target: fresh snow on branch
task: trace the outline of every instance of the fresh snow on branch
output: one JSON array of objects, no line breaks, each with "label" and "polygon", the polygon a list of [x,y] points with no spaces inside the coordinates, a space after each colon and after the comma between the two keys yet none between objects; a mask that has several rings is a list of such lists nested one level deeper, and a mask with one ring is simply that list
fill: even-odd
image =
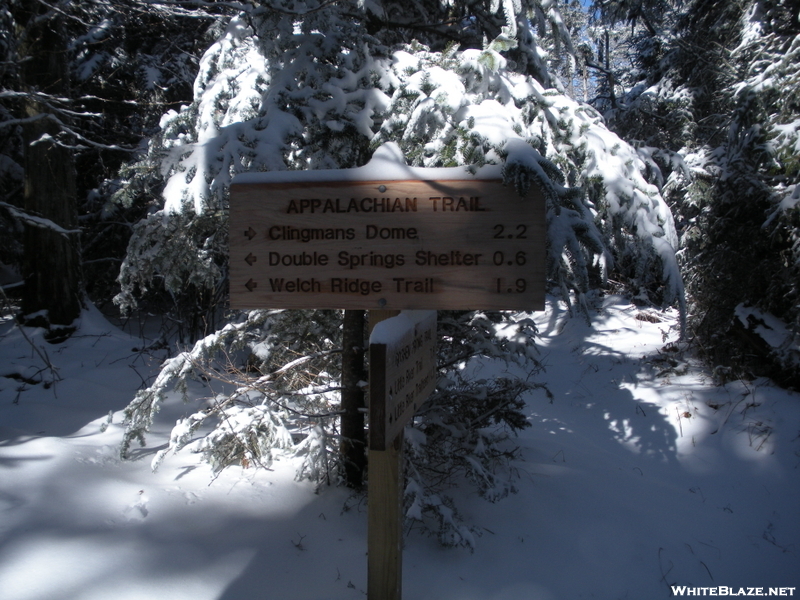
[{"label": "fresh snow on branch", "polygon": [[[614,279],[644,301],[682,305],[683,288],[675,257],[677,238],[671,214],[651,177],[653,164],[609,130],[595,109],[575,102],[530,75],[541,56],[532,50],[523,0],[503,0],[495,4],[505,23],[482,48],[461,48],[455,44],[436,51],[420,43],[384,44],[338,3],[314,3],[301,20],[288,12],[253,10],[232,19],[201,59],[192,103],[162,115],[160,134],[152,139],[146,155],[128,167],[116,201],[127,204],[157,192],[157,205],[136,225],[120,275],[121,290],[115,302],[132,310],[141,296],[154,289],[176,298],[218,293],[226,284],[228,188],[236,175],[303,171],[310,179],[336,177],[325,171],[360,168],[410,176],[430,168],[479,174],[490,170],[522,194],[539,186],[547,198],[549,288],[586,316],[594,293]],[[334,311],[255,312],[233,316],[229,324],[165,363],[154,384],[140,392],[125,412],[125,454],[136,439],[143,444],[156,412],[173,386],[185,394],[192,377],[223,382],[225,391],[206,394],[203,408],[180,420],[153,465],[182,448],[203,452],[217,470],[229,464],[269,464],[272,448],[298,442],[292,448],[303,460],[299,475],[328,483],[337,467],[340,366],[332,357],[340,348],[340,315]],[[471,480],[487,499],[498,499],[514,487],[496,473],[499,463],[514,458],[507,444],[510,433],[526,426],[521,395],[536,384],[503,378],[491,382],[469,379],[465,366],[476,356],[523,361],[536,372],[533,331],[525,315],[440,314],[439,387],[409,435],[419,456],[409,489],[412,517],[438,523],[442,542],[471,546],[471,532],[461,526],[452,503],[432,483],[436,469]],[[559,29],[555,3],[537,3],[543,20]],[[510,52],[519,60],[531,51],[525,72],[516,71]]]},{"label": "fresh snow on branch", "polygon": [[0,201],[0,208],[5,209],[13,217],[19,221],[33,227],[49,230],[64,236],[75,235],[82,233],[80,229],[66,229],[49,219],[33,215],[13,205]]},{"label": "fresh snow on branch", "polygon": [[[607,129],[595,111],[543,86],[531,77],[508,70],[495,40],[483,50],[453,48],[439,54],[415,44],[387,55],[357,24],[342,19],[339,28],[331,28],[339,14],[333,6],[299,23],[284,15],[234,18],[201,60],[193,104],[162,117],[162,134],[152,142],[149,154],[136,168],[138,173],[122,196],[136,186],[151,189],[162,181],[163,208],[138,226],[121,272],[122,291],[117,300],[125,307],[135,305],[134,288],[147,289],[155,275],[163,272],[168,289],[178,292],[188,272],[205,285],[224,275],[224,236],[186,240],[190,244],[179,250],[170,223],[203,218],[224,222],[228,187],[235,174],[257,171],[324,169],[359,166],[381,143],[396,142],[410,165],[430,167],[497,165],[504,168],[507,183],[524,192],[531,184],[541,187],[548,197],[550,241],[547,274],[568,300],[573,295],[583,307],[585,294],[605,281],[610,271],[621,268],[633,294],[670,304],[682,301],[682,285],[675,258],[677,242],[671,215],[657,188],[644,179],[647,167],[636,151]],[[183,254],[188,262],[176,268],[174,256]],[[193,259],[191,244],[198,245]]]}]

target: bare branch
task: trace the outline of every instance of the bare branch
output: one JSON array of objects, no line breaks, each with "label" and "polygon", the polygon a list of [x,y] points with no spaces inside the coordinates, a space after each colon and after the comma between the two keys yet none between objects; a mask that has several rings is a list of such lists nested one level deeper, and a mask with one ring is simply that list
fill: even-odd
[{"label": "bare branch", "polygon": [[60,9],[59,7],[49,3],[44,0],[36,0],[41,4],[49,9],[51,11],[39,17],[39,21],[45,20],[49,20],[52,16],[53,13],[57,13],[66,18],[74,20],[86,27],[91,27],[92,25],[84,21],[78,17],[65,11]]},{"label": "bare branch", "polygon": [[46,218],[32,215],[17,207],[5,202],[0,201],[0,207],[8,211],[12,217],[29,225],[38,228],[50,230],[63,236],[67,236],[81,233],[81,229],[66,229],[60,226],[51,220]]},{"label": "bare branch", "polygon": [[162,9],[172,12],[178,10],[177,14],[181,16],[196,17],[200,16],[216,18],[218,16],[211,13],[199,13],[195,10],[184,9],[184,7],[217,8],[222,7],[244,12],[259,12],[272,11],[284,15],[301,17],[324,9],[338,2],[340,0],[325,0],[315,7],[300,11],[291,11],[274,4],[257,6],[255,2],[236,2],[201,0],[136,0],[140,5]]},{"label": "bare branch", "polygon": [[[44,349],[37,346],[26,333],[25,328],[17,323],[17,326],[24,338],[34,351],[35,351],[45,364],[47,369],[51,372],[54,382],[62,380],[57,368],[53,365]],[[13,309],[11,303],[2,286],[0,286],[0,296],[2,296],[3,302],[10,314],[13,314]]]},{"label": "bare branch", "polygon": [[42,119],[50,118],[52,115],[45,113],[41,113],[41,114],[30,117],[19,119],[12,119],[0,122],[0,128],[22,125],[38,121]]},{"label": "bare branch", "polygon": [[[55,116],[54,118],[59,124],[64,132],[73,135],[79,140],[95,148],[106,150],[118,151],[131,153],[137,151],[137,147],[125,147],[114,144],[113,145],[103,144],[92,140],[84,136],[71,128],[68,127],[58,119]],[[58,141],[61,146],[74,149],[86,149],[85,147],[77,146],[70,146]]]}]

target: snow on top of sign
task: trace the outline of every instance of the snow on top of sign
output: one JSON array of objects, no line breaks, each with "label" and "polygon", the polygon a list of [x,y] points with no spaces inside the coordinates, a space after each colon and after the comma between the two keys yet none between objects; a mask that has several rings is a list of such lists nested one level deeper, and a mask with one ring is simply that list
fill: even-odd
[{"label": "snow on top of sign", "polygon": [[295,182],[374,181],[416,180],[421,181],[435,180],[439,181],[448,180],[452,181],[478,179],[502,179],[501,165],[486,165],[474,170],[468,167],[430,168],[407,166],[402,150],[396,142],[388,142],[378,147],[369,162],[365,166],[349,169],[326,169],[303,171],[274,171],[238,174],[233,181],[237,184],[286,183]]},{"label": "snow on top of sign", "polygon": [[392,345],[399,342],[405,335],[417,325],[430,318],[436,319],[436,310],[404,310],[398,315],[377,323],[374,328],[370,336],[369,344],[377,344]]}]

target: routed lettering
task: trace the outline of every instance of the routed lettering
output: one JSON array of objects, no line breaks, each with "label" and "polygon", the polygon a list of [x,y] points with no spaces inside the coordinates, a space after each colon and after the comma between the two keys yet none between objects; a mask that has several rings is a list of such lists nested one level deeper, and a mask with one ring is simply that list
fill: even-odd
[{"label": "routed lettering", "polygon": [[411,279],[409,278],[393,278],[393,282],[395,282],[395,291],[399,293],[434,293],[434,278]]},{"label": "routed lettering", "polygon": [[434,212],[478,211],[483,212],[487,209],[481,206],[480,201],[480,197],[475,196],[467,197],[436,196],[438,197],[429,197]]},{"label": "routed lettering", "polygon": [[303,252],[299,254],[283,254],[276,252],[269,252],[268,257],[268,262],[270,266],[327,266],[329,259],[328,255],[315,252],[311,253]]},{"label": "routed lettering", "polygon": [[475,266],[480,264],[480,257],[483,255],[479,253],[463,253],[458,250],[442,253],[436,253],[431,251],[419,250],[416,254],[415,264],[419,266]]},{"label": "routed lettering", "polygon": [[298,279],[270,278],[269,280],[272,293],[273,292],[300,293],[320,293],[322,290],[321,282],[314,278],[308,279]]},{"label": "routed lettering", "polygon": [[366,225],[366,239],[381,239],[385,240],[390,239],[395,240],[414,239],[418,239],[417,227],[400,228],[402,227],[381,227],[374,225]]},{"label": "routed lettering", "polygon": [[305,243],[312,241],[345,240],[351,240],[355,239],[355,228],[298,228],[290,226],[273,226],[268,229],[267,238],[272,241],[287,240],[299,241]]},{"label": "routed lettering", "polygon": [[336,293],[340,293],[359,294],[365,296],[374,293],[381,293],[382,289],[382,282],[373,280],[342,278],[331,278],[331,292]]},{"label": "routed lettering", "polygon": [[384,254],[376,253],[371,251],[367,253],[350,253],[346,251],[341,251],[338,255],[338,265],[350,269],[354,269],[360,267],[381,267],[389,269],[405,265],[405,257],[401,254]]},{"label": "routed lettering", "polygon": [[341,198],[330,199],[308,198],[290,199],[286,210],[286,214],[318,213],[322,214],[331,213],[348,213],[355,212],[374,213],[417,212],[417,198],[364,197],[360,198],[340,199]]}]

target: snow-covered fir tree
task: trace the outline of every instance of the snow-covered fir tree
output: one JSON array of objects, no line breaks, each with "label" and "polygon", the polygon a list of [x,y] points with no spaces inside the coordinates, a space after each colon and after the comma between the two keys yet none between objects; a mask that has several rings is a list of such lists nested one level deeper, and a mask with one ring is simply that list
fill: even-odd
[{"label": "snow-covered fir tree", "polygon": [[[740,0],[733,2],[699,0],[692,2],[621,2],[617,18],[634,21],[642,14],[648,15],[648,27],[640,26],[631,40],[636,68],[619,75],[628,91],[619,106],[606,114],[612,127],[627,139],[649,151],[665,176],[664,194],[672,206],[682,233],[681,259],[691,301],[691,333],[722,379],[753,372],[771,375],[784,384],[798,385],[800,374],[800,299],[796,285],[800,275],[797,151],[800,147],[800,107],[796,100],[799,81],[795,64],[800,46],[800,15],[797,3],[779,0]],[[762,325],[775,318],[780,324]]]},{"label": "snow-covered fir tree", "polygon": [[[506,184],[522,192],[538,185],[547,197],[548,252],[547,267],[550,288],[578,314],[588,314],[594,292],[616,285],[644,302],[682,305],[683,289],[675,255],[678,240],[670,213],[659,192],[656,163],[607,129],[598,112],[563,95],[564,84],[548,69],[547,47],[571,43],[556,2],[545,0],[496,0],[477,2],[311,2],[245,4],[201,59],[192,103],[164,114],[144,156],[126,167],[116,201],[124,206],[151,203],[150,213],[136,225],[119,278],[121,290],[115,301],[125,310],[133,310],[151,292],[173,299],[177,315],[208,323],[219,317],[226,286],[228,188],[235,174],[255,171],[347,168],[362,165],[385,143],[399,149],[409,165],[430,167],[502,165]],[[172,385],[185,391],[192,376],[215,382],[196,411],[176,424],[168,448],[158,454],[155,463],[184,448],[204,453],[214,466],[268,464],[276,448],[290,449],[305,457],[300,475],[325,483],[338,477],[340,313],[333,311],[253,311],[225,315],[225,324],[166,362],[156,382],[140,392],[126,410],[125,453],[135,441],[143,442],[159,406]],[[439,388],[411,425],[408,497],[409,517],[432,528],[445,543],[470,545],[471,533],[459,523],[440,485],[461,476],[473,481],[482,495],[496,500],[514,487],[502,464],[514,456],[508,435],[527,424],[520,412],[522,393],[536,383],[510,380],[480,381],[465,379],[463,366],[476,356],[528,362],[530,372],[537,370],[533,324],[522,314],[440,313]]]},{"label": "snow-covered fir tree", "polygon": [[[212,32],[230,6],[214,5],[188,10],[173,3],[157,4],[140,0],[68,0],[54,3],[20,0],[0,4],[0,265],[12,282],[22,277],[22,263],[31,254],[23,249],[25,227],[53,228],[39,209],[25,209],[23,178],[25,174],[25,128],[41,120],[59,132],[53,136],[54,142],[74,163],[75,210],[69,230],[81,230],[74,241],[84,273],[83,288],[97,305],[109,304],[115,291],[115,281],[133,224],[147,208],[141,204],[127,211],[107,201],[117,187],[115,176],[120,164],[131,159],[143,138],[154,134],[163,110],[190,100],[199,57],[217,34]],[[44,53],[52,59],[56,45],[63,48],[57,79],[67,84],[57,92],[25,77],[24,66],[30,63],[41,30],[50,32]],[[52,269],[41,277],[55,280],[64,274]],[[20,294],[20,284],[11,293]],[[38,138],[36,131],[26,135]]]}]

